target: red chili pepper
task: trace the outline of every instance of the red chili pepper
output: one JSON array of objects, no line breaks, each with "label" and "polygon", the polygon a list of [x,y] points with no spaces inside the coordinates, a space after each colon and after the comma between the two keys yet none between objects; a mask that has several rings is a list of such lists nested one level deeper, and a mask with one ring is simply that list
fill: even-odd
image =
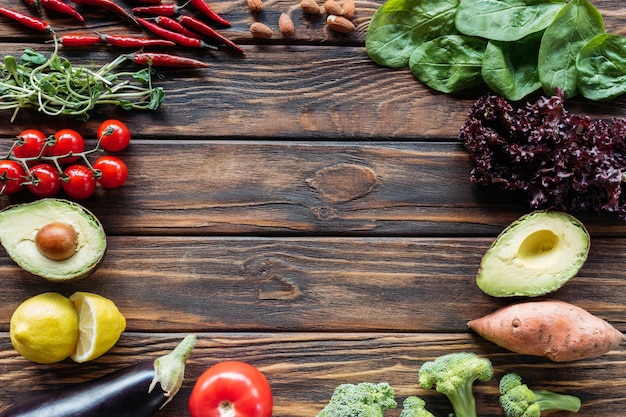
[{"label": "red chili pepper", "polygon": [[108,44],[112,46],[126,48],[138,48],[146,46],[173,46],[177,45],[173,42],[165,39],[156,39],[140,37],[124,36],[113,35],[105,34],[99,34],[100,38]]},{"label": "red chili pepper", "polygon": [[180,6],[172,3],[173,4],[160,4],[156,6],[144,6],[134,7],[130,10],[134,13],[139,14],[153,14],[159,16],[175,16],[180,14],[180,12],[184,6]]},{"label": "red chili pepper", "polygon": [[211,38],[222,42],[226,45],[230,47],[240,53],[244,54],[246,52],[244,50],[232,41],[224,36],[208,25],[201,21],[191,16],[186,15],[182,15],[178,17],[178,21],[183,25],[197,32],[207,36]]},{"label": "red chili pepper", "polygon": [[69,4],[65,3],[61,0],[40,0],[41,4],[44,8],[68,15],[73,17],[82,22],[84,19],[82,15],[75,9]]},{"label": "red chili pepper", "polygon": [[195,48],[208,47],[210,48],[211,46],[207,44],[200,39],[196,38],[192,38],[188,36],[172,31],[161,26],[153,22],[148,21],[142,18],[137,18],[138,22],[148,30],[157,35],[163,38],[171,41],[177,44],[177,45]]},{"label": "red chili pepper", "polygon": [[169,67],[184,67],[201,68],[208,67],[208,63],[190,58],[174,55],[159,53],[149,53],[139,52],[128,56],[136,63],[143,65],[147,65]]},{"label": "red chili pepper", "polygon": [[195,38],[201,39],[203,36],[198,33],[193,31],[184,26],[178,21],[169,17],[165,16],[159,16],[155,18],[155,22],[159,25],[165,28],[173,31],[190,37]]},{"label": "red chili pepper", "polygon": [[103,43],[103,40],[98,36],[74,35],[64,35],[60,38],[60,42],[65,46],[72,47],[77,47],[92,46],[97,45]]},{"label": "red chili pepper", "polygon": [[0,7],[0,14],[13,20],[27,27],[40,32],[53,32],[51,26],[46,22],[38,18],[23,14],[10,9],[4,7]]},{"label": "red chili pepper", "polygon": [[222,17],[216,12],[203,0],[189,0],[188,2],[190,6],[191,6],[208,17],[210,19],[215,22],[227,27],[231,27],[231,23]]},{"label": "red chili pepper", "polygon": [[136,25],[139,25],[136,18],[122,7],[113,1],[111,0],[72,0],[75,4],[90,6],[99,7],[112,12],[116,14],[126,20]]}]

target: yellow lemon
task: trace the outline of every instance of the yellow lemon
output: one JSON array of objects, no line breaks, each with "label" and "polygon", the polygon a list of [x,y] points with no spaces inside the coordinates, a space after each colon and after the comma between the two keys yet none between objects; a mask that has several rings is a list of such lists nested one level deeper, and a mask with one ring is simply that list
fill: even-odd
[{"label": "yellow lemon", "polygon": [[14,312],[10,321],[10,338],[15,350],[28,360],[39,363],[47,364],[61,361],[69,357],[74,351],[78,340],[79,328],[79,321],[74,305],[67,297],[55,292],[47,292],[32,297],[24,301]]},{"label": "yellow lemon", "polygon": [[116,344],[126,327],[126,320],[112,300],[96,294],[85,292],[76,292],[69,298],[74,304],[79,320],[78,341],[75,346],[75,350],[70,356],[72,360],[79,363],[86,362],[96,358],[105,353]]}]

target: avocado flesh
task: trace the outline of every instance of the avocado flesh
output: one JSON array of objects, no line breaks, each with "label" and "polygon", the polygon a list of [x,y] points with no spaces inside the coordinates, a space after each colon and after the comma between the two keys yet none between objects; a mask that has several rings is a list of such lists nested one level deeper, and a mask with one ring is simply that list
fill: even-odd
[{"label": "avocado flesh", "polygon": [[536,211],[523,216],[508,227],[499,235],[483,257],[475,282],[483,292],[496,297],[523,296],[533,297],[543,295],[558,290],[577,273],[587,259],[590,242],[589,234],[583,224],[571,215],[555,211]]},{"label": "avocado flesh", "polygon": [[[95,216],[79,204],[65,200],[48,198],[29,203],[10,206],[0,212],[0,242],[12,260],[25,270],[31,273],[53,281],[63,281],[85,277],[94,271],[104,255],[106,248],[106,238],[103,228]],[[48,224],[60,221],[72,225],[78,234],[78,243],[76,251],[70,258],[61,261],[53,260],[43,255],[37,247],[35,237],[39,229]]]}]

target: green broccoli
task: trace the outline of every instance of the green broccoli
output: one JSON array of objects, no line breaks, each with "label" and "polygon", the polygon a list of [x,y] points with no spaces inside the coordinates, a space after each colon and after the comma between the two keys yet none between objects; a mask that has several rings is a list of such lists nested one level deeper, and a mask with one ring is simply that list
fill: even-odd
[{"label": "green broccoli", "polygon": [[531,390],[527,385],[522,383],[522,379],[518,374],[512,373],[508,373],[502,377],[499,384],[500,394],[500,403],[504,411],[505,417],[539,417],[542,411],[549,410],[558,410],[578,412],[581,406],[581,402],[579,398],[571,395],[560,394],[545,390]]},{"label": "green broccoli", "polygon": [[473,353],[465,352],[460,352],[441,356],[432,361],[424,363],[419,370],[419,385],[425,389],[433,389],[447,396],[451,404],[456,417],[477,417],[473,385],[476,380],[485,382],[493,378],[493,368],[490,361]]},{"label": "green broccoli", "polygon": [[385,409],[394,409],[397,405],[394,398],[395,394],[393,388],[387,383],[379,383],[377,384],[365,382],[357,384],[342,384],[336,387],[329,402],[326,406],[316,417],[383,417]]},{"label": "green broccoli", "polygon": [[409,396],[404,400],[403,405],[403,409],[399,417],[434,417],[434,415],[425,408],[426,404],[424,400],[416,396]]}]

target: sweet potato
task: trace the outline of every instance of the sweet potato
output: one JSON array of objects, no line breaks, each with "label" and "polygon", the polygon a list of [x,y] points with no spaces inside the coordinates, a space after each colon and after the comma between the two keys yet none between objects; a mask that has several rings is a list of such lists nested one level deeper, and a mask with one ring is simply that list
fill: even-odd
[{"label": "sweet potato", "polygon": [[521,302],[507,306],[483,317],[468,322],[468,327],[492,343],[516,353],[545,357],[555,362],[565,362],[597,357],[617,347],[624,339],[623,334],[606,321],[577,306],[558,300],[540,300]]}]

